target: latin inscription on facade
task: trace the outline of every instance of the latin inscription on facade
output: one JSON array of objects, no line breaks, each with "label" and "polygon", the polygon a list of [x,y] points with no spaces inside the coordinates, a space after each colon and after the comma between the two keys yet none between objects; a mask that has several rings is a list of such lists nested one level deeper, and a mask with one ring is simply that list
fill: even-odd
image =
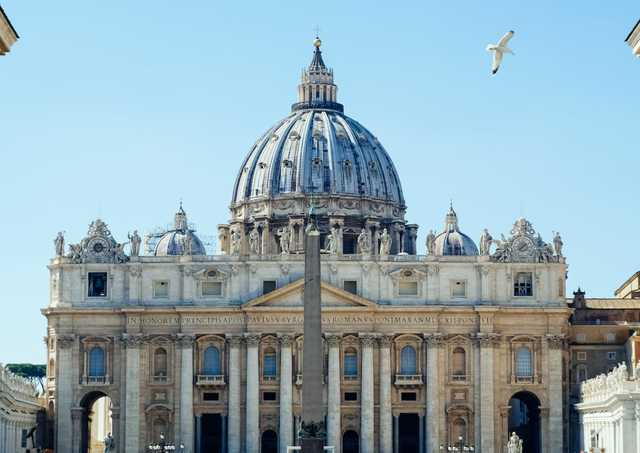
[{"label": "latin inscription on facade", "polygon": [[[299,316],[260,316],[256,317],[230,316],[226,317],[149,317],[145,318],[127,317],[127,324],[136,325],[196,325],[200,324],[209,325],[265,324],[278,323],[303,323],[303,318]],[[481,324],[494,322],[492,317],[447,317],[383,316],[324,316],[321,321],[326,324],[342,323],[357,324],[408,324],[412,325],[421,324]]]}]

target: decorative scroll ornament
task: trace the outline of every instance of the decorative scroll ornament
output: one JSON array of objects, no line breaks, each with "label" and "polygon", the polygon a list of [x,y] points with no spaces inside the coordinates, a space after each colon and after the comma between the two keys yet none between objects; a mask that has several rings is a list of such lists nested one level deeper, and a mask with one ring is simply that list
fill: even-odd
[{"label": "decorative scroll ornament", "polygon": [[359,335],[360,343],[362,347],[372,347],[374,343],[375,337],[375,335],[371,333],[360,333]]},{"label": "decorative scroll ornament", "polygon": [[381,347],[388,348],[392,345],[394,337],[394,335],[392,334],[379,334],[378,338],[380,346]]},{"label": "decorative scroll ornament", "polygon": [[295,339],[295,334],[291,333],[280,333],[278,334],[277,334],[280,344],[281,348],[291,348],[292,345]]},{"label": "decorative scroll ornament", "polygon": [[281,271],[283,275],[288,275],[289,271],[290,271],[290,267],[287,265],[283,264],[282,266],[281,264]]},{"label": "decorative scroll ornament", "polygon": [[243,338],[241,334],[230,334],[226,335],[227,344],[228,343],[230,347],[240,347],[240,346],[242,342]]},{"label": "decorative scroll ornament", "polygon": [[73,343],[75,339],[73,335],[68,335],[62,334],[64,335],[58,335],[56,339],[58,349],[67,349],[71,348]]},{"label": "decorative scroll ornament", "polygon": [[495,243],[498,246],[491,258],[496,262],[504,263],[509,262],[532,262],[541,263],[560,262],[561,255],[555,253],[552,245],[544,242],[539,233],[534,237],[536,233],[531,224],[525,218],[521,218],[513,224],[515,225],[510,231],[512,236],[508,238],[501,234],[501,240],[493,240],[487,241],[487,251],[491,243]]},{"label": "decorative scroll ornament", "polygon": [[444,334],[440,333],[432,333],[430,334],[424,334],[424,337],[427,348],[443,348],[446,343],[445,337],[444,339]]},{"label": "decorative scroll ornament", "polygon": [[342,339],[342,335],[340,334],[325,334],[325,339],[328,344],[330,348],[335,347],[339,347],[340,343]]},{"label": "decorative scroll ornament", "polygon": [[300,424],[299,434],[299,438],[323,439],[326,438],[325,426],[323,421],[317,422],[309,422],[301,421]]},{"label": "decorative scroll ornament", "polygon": [[546,336],[549,348],[552,349],[562,349],[564,346],[565,335],[548,334]]},{"label": "decorative scroll ornament", "polygon": [[256,347],[260,344],[261,334],[254,334],[248,333],[246,334],[245,335],[245,339],[248,347]]},{"label": "decorative scroll ornament", "polygon": [[134,266],[136,267],[130,267],[129,270],[131,277],[139,277],[141,276],[143,271],[142,267],[138,266]]},{"label": "decorative scroll ornament", "polygon": [[439,272],[439,268],[436,266],[428,266],[427,270],[427,274],[431,277],[433,277],[438,276]]},{"label": "decorative scroll ornament", "polygon": [[177,348],[182,349],[188,349],[192,348],[195,342],[195,335],[185,334],[175,334],[171,336],[171,337],[175,344]]},{"label": "decorative scroll ornament", "polygon": [[481,348],[494,348],[498,347],[500,343],[501,335],[496,333],[477,333],[476,338]]},{"label": "decorative scroll ornament", "polygon": [[490,271],[490,267],[487,265],[478,265],[477,267],[477,271],[480,276],[484,276],[488,275]]},{"label": "decorative scroll ornament", "polygon": [[139,349],[146,346],[148,339],[148,335],[144,334],[122,334],[122,341],[126,349]]}]

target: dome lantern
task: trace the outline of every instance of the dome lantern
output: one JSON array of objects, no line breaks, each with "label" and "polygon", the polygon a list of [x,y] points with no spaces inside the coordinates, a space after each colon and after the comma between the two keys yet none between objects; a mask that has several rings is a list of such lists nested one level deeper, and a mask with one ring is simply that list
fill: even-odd
[{"label": "dome lantern", "polygon": [[313,43],[315,48],[313,58],[310,65],[302,71],[301,83],[298,87],[298,103],[292,105],[292,112],[299,110],[312,109],[318,109],[335,110],[341,112],[345,111],[343,106],[337,102],[337,95],[338,87],[334,84],[333,69],[327,68],[323,60],[321,48],[322,42],[317,36]]}]

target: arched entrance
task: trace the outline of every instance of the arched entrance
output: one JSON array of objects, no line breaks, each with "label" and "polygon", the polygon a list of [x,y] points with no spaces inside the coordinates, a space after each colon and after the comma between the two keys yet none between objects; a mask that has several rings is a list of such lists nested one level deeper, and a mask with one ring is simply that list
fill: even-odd
[{"label": "arched entrance", "polygon": [[407,453],[419,453],[420,447],[419,437],[420,421],[418,414],[405,413],[400,414],[399,425],[399,446],[400,452]]},{"label": "arched entrance", "polygon": [[342,449],[342,453],[359,453],[359,436],[357,432],[353,430],[348,430],[343,434]]},{"label": "arched entrance", "polygon": [[278,453],[278,437],[276,432],[272,430],[267,430],[262,433],[261,440],[261,453]]},{"label": "arched entrance", "polygon": [[110,414],[111,400],[105,393],[98,391],[94,391],[84,396],[80,404],[84,411],[82,415],[81,430],[81,447],[80,451],[83,453],[101,453],[104,449],[103,441],[109,432],[112,432],[112,422]]},{"label": "arched entrance", "polygon": [[540,402],[538,398],[533,394],[528,392],[518,392],[512,396],[509,402],[508,431],[508,437],[514,431],[523,441],[523,453],[541,453],[541,439]]}]

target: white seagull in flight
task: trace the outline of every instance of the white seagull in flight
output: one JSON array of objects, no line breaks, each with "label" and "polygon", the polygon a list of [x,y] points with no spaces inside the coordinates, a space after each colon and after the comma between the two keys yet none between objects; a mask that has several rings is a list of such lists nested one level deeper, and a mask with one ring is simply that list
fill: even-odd
[{"label": "white seagull in flight", "polygon": [[494,50],[493,67],[493,75],[495,75],[500,65],[502,59],[503,53],[510,53],[515,55],[507,46],[507,42],[513,37],[514,33],[513,31],[509,31],[499,42],[497,46],[491,44],[485,49],[488,51]]}]

